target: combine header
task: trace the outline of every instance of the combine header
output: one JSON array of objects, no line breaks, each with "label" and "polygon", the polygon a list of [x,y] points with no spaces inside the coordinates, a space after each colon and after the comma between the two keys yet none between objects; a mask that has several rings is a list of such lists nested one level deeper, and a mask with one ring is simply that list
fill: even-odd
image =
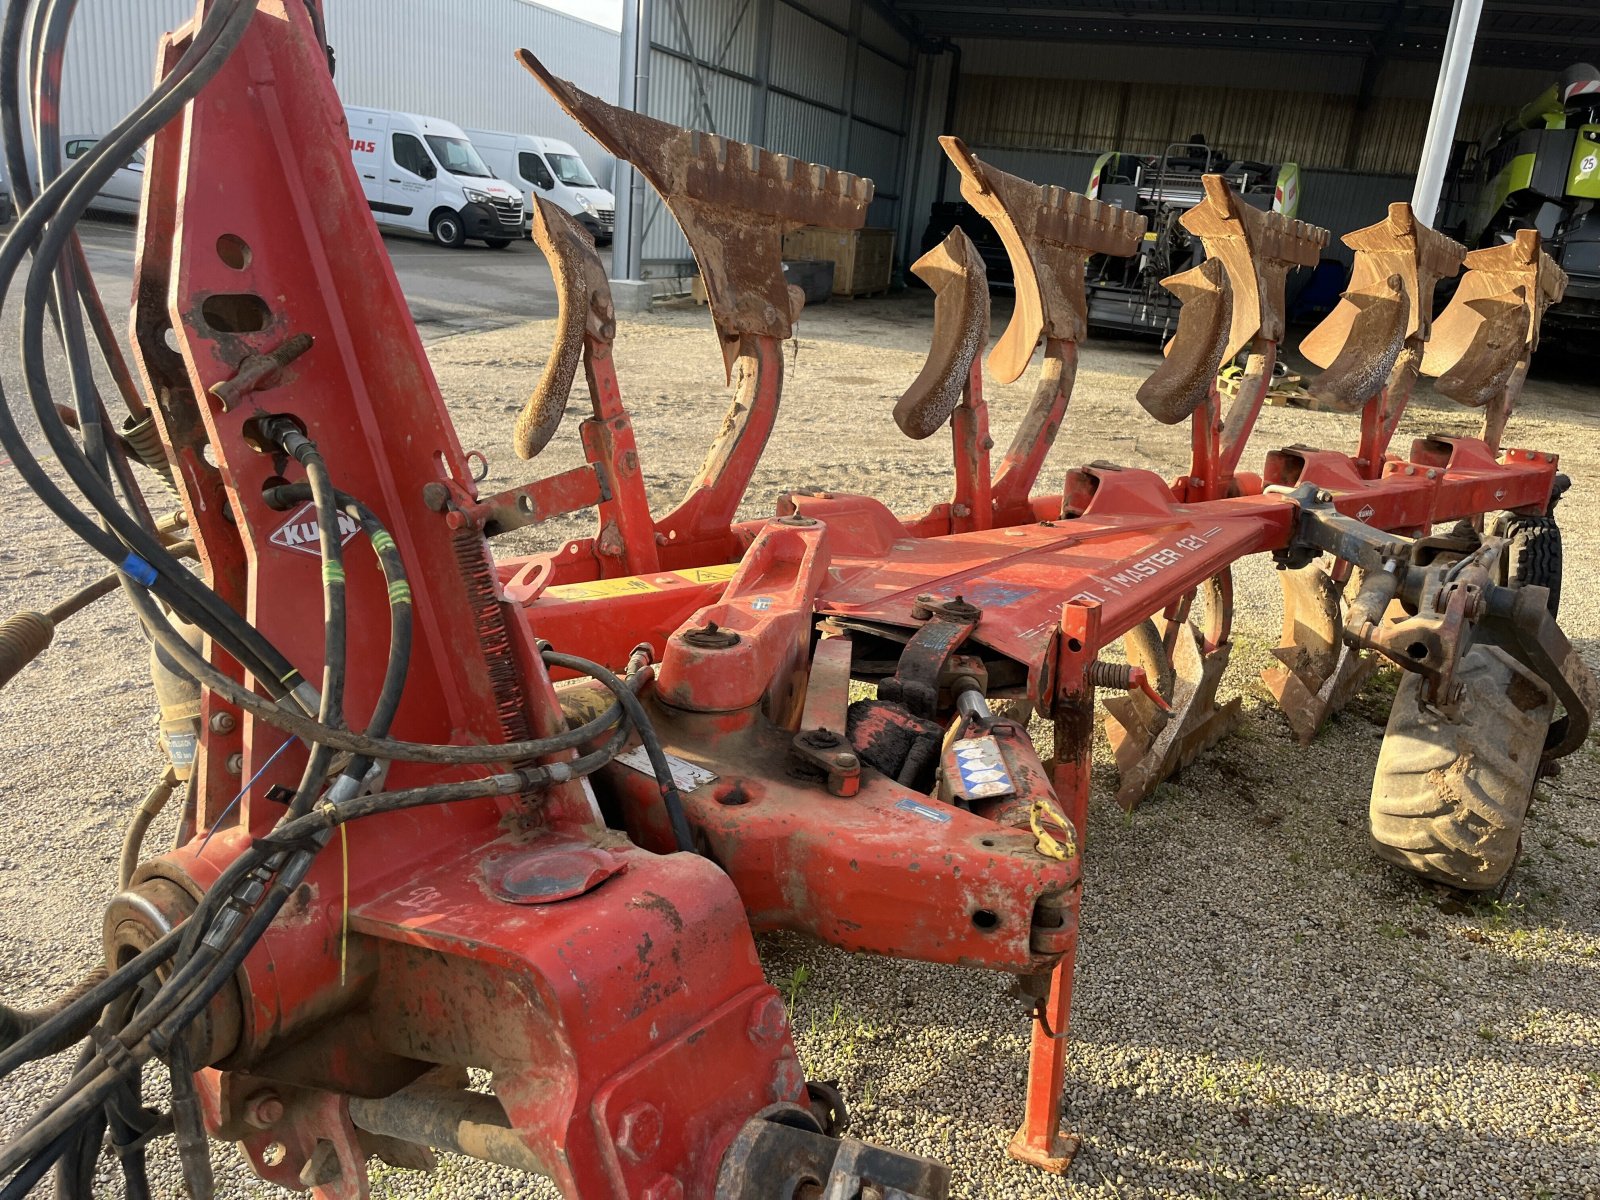
[{"label": "combine header", "polygon": [[[1015,316],[988,361],[996,378],[1020,378],[1043,342],[1039,389],[998,465],[982,386],[989,303],[981,259],[959,231],[914,265],[937,295],[932,348],[892,415],[907,436],[952,435],[952,497],[921,514],[894,514],[870,495],[790,491],[766,519],[736,519],[783,392],[782,346],[801,307],[779,264],[782,232],[799,224],[861,225],[873,190],[867,180],[616,109],[520,58],[570,113],[660,190],[695,249],[735,400],[704,464],[676,506],[652,513],[614,357],[615,313],[593,243],[563,212],[540,203],[534,226],[561,298],[555,348],[513,431],[516,451],[534,462],[560,429],[580,367],[589,385],[581,467],[480,495],[360,195],[313,4],[216,0],[164,43],[158,92],[26,208],[0,259],[7,285],[31,248],[22,345],[32,408],[76,497],[66,495],[0,405],[0,442],[44,501],[107,562],[156,646],[172,771],[140,808],[104,923],[105,965],[46,1010],[6,1010],[0,1072],[85,1042],[72,1077],[0,1150],[10,1196],[58,1165],[65,1195],[88,1195],[101,1142],[114,1146],[131,1195],[147,1194],[143,1146],[170,1126],[192,1196],[213,1194],[207,1137],[238,1143],[261,1178],[329,1200],[368,1196],[367,1160],[427,1169],[442,1148],[542,1174],[583,1200],[936,1200],[950,1188],[942,1165],[849,1138],[839,1092],[804,1077],[782,999],[761,973],[753,932],[792,929],[845,949],[1009,975],[1033,1040],[1012,1155],[1064,1171],[1077,1143],[1061,1123],[1097,691],[1102,690],[1128,805],[1223,734],[1234,714],[1215,700],[1232,633],[1231,565],[1269,553],[1293,580],[1278,694],[1302,731],[1324,719],[1375,654],[1407,670],[1372,793],[1373,837],[1386,857],[1461,888],[1492,887],[1509,870],[1535,770],[1581,744],[1596,703],[1596,682],[1554,623],[1549,579],[1529,579],[1512,540],[1479,532],[1486,513],[1545,521],[1558,479],[1553,453],[1495,446],[1556,271],[1530,239],[1507,260],[1479,258],[1430,341],[1431,280],[1454,273],[1463,251],[1396,208],[1387,223],[1351,236],[1364,264],[1343,306],[1315,336],[1314,402],[1363,415],[1356,450],[1273,450],[1259,475],[1240,468],[1283,332],[1283,274],[1317,256],[1326,232],[1249,206],[1218,176],[1184,219],[1209,256],[1167,284],[1187,301],[1170,355],[1136,396],[1151,417],[1192,426],[1193,463],[1177,480],[1097,461],[1040,484],[1046,453],[1068,426],[1088,258],[1134,254],[1145,230],[1139,216],[998,172],[947,137],[966,194],[1004,238],[1019,285]],[[108,333],[101,344],[130,415],[119,437],[86,369],[87,331],[108,331],[71,230],[100,181],[152,133],[133,309],[134,377]],[[1487,438],[1422,438],[1401,456],[1386,449],[1419,368],[1491,414]],[[531,558],[495,557],[493,537],[584,508],[598,511],[595,533]],[[0,628],[1,679],[13,676],[89,593]],[[71,363],[76,435],[58,412],[41,351],[52,294]],[[26,56],[15,3],[0,64],[56,61],[66,26],[46,23]],[[146,856],[143,833],[168,796],[183,806],[175,846]],[[1054,725],[1048,759],[998,702],[1026,702]],[[141,1072],[161,1062],[173,1082],[169,1115],[140,1107]],[[1216,368],[1248,350],[1245,382],[1224,406]],[[172,486],[182,518],[154,520],[148,507]],[[179,562],[178,527],[190,535],[202,574]]]}]

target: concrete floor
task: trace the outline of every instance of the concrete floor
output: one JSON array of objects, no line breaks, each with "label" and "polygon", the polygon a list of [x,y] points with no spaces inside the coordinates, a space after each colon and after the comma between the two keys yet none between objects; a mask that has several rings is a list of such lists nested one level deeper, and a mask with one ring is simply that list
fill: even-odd
[{"label": "concrete floor", "polygon": [[[383,240],[425,342],[465,332],[475,332],[557,315],[556,300],[549,268],[533,242],[521,239],[498,251],[473,241],[458,250],[445,249],[424,238],[387,234]],[[87,219],[80,227],[89,262],[113,313],[119,310],[122,298],[131,293],[136,231],[131,221],[107,217]],[[600,252],[609,268],[610,248]]]}]

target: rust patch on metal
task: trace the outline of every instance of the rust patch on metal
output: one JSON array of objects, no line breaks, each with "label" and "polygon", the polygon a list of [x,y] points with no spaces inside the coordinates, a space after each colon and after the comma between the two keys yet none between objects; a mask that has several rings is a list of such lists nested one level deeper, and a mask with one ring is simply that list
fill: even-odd
[{"label": "rust patch on metal", "polygon": [[1279,214],[1257,209],[1243,202],[1222,175],[1203,175],[1206,198],[1179,219],[1184,228],[1202,240],[1209,255],[1222,260],[1231,284],[1232,306],[1229,334],[1222,357],[1230,360],[1257,336],[1276,342],[1282,341],[1285,325],[1285,282],[1291,266],[1314,267],[1329,239],[1329,231]]},{"label": "rust patch on metal", "polygon": [[1185,272],[1164,279],[1161,284],[1181,300],[1177,330],[1165,348],[1165,359],[1137,390],[1137,399],[1149,414],[1165,424],[1175,424],[1187,419],[1206,398],[1221,367],[1231,321],[1232,299],[1224,264],[1214,257]]},{"label": "rust patch on metal", "polygon": [[608,345],[615,337],[614,308],[604,268],[588,232],[565,211],[536,196],[533,212],[532,238],[550,264],[559,304],[555,346],[540,378],[515,423],[512,443],[518,455],[527,460],[539,454],[556,432],[565,413],[576,372],[582,361],[586,335]]},{"label": "rust patch on metal", "polygon": [[989,355],[988,366],[1000,383],[1011,383],[1022,376],[1041,337],[1076,342],[1083,339],[1088,324],[1083,272],[1087,258],[1094,254],[1131,255],[1138,249],[1147,224],[1142,216],[1058,187],[1037,185],[984,163],[956,136],[942,136],[939,142],[961,174],[961,196],[993,225],[1007,249],[1015,280],[1015,306],[1010,324]]},{"label": "rust patch on metal", "polygon": [[981,257],[965,232],[957,227],[940,243],[917,260],[910,269],[935,292],[934,330],[929,353],[923,368],[894,408],[894,418],[901,431],[913,439],[925,439],[945,424],[961,401],[972,364],[981,351],[988,332],[990,313],[987,274]]},{"label": "rust patch on metal", "polygon": [[861,229],[875,188],[870,180],[716,135],[690,130],[612,105],[555,76],[528,50],[520,50],[517,57],[572,117],[608,150],[632,163],[657,191],[680,224],[699,265],[712,316],[721,336],[725,363],[730,375],[743,334],[785,339],[792,333],[793,313],[790,290],[780,270],[783,234],[806,224],[841,230]]}]

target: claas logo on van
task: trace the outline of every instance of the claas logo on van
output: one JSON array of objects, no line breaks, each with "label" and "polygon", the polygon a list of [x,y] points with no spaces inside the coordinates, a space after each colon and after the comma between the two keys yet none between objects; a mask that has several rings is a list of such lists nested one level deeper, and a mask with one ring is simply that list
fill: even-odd
[{"label": "claas logo on van", "polygon": [[373,153],[376,151],[376,142],[352,138],[350,141],[350,147],[352,152]]}]

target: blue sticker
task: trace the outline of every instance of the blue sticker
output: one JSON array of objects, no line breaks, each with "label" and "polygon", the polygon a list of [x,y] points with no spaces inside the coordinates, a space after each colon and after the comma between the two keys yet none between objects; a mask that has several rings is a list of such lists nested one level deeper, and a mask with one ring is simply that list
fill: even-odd
[{"label": "blue sticker", "polygon": [[163,735],[169,759],[175,768],[192,767],[195,761],[197,749],[197,739],[194,734],[173,732]]},{"label": "blue sticker", "polygon": [[765,611],[771,608],[773,602],[773,598],[768,596],[755,597],[751,602],[751,606],[754,611]]},{"label": "blue sticker", "polygon": [[896,803],[898,808],[928,820],[946,824],[952,820],[951,812],[923,804],[911,798],[905,798]]},{"label": "blue sticker", "polygon": [[963,599],[981,608],[1006,607],[1036,593],[1038,588],[1013,586],[996,583],[985,583],[965,592]]}]

